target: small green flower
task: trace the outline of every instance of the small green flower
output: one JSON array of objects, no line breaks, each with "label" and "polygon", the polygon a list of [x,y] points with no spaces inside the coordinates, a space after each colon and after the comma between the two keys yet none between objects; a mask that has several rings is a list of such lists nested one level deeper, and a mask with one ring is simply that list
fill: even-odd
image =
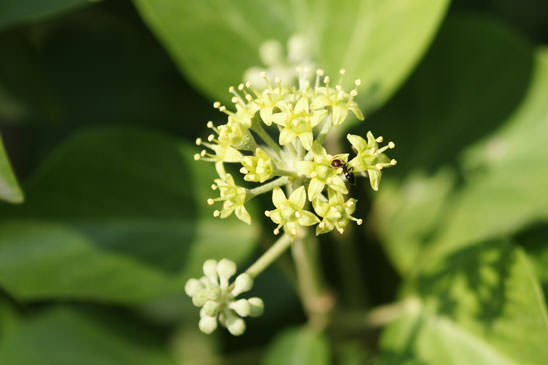
[{"label": "small green flower", "polygon": [[298,226],[310,226],[319,222],[319,219],[311,212],[304,210],[304,206],[306,202],[306,195],[305,188],[302,186],[291,193],[288,200],[282,190],[278,186],[273,190],[272,201],[276,208],[276,209],[264,212],[266,216],[271,218],[274,223],[278,224],[277,228],[274,230],[274,234],[279,234],[282,225],[285,231],[285,232],[293,236],[297,235]]},{"label": "small green flower", "polygon": [[258,182],[262,183],[267,180],[272,176],[273,172],[273,164],[271,159],[261,148],[257,148],[255,152],[255,156],[246,156],[242,159],[242,163],[243,167],[239,170],[245,175],[243,179],[247,181]]},{"label": "small green flower", "polygon": [[381,176],[381,170],[386,167],[394,166],[398,162],[394,159],[390,160],[384,153],[387,149],[391,149],[395,148],[394,142],[390,142],[382,148],[378,148],[378,143],[384,141],[382,137],[375,138],[369,130],[367,133],[367,141],[360,136],[356,135],[348,134],[347,137],[357,155],[347,164],[352,168],[354,172],[367,172],[370,180],[370,184],[373,190],[377,191]]},{"label": "small green flower", "polygon": [[[332,124],[336,126],[342,124],[346,117],[349,110],[353,112],[357,119],[361,120],[365,119],[357,103],[353,99],[357,94],[357,89],[355,88],[348,93],[343,90],[341,84],[345,71],[344,69],[340,71],[341,79],[335,88],[335,90],[329,87],[330,78],[326,76],[324,79],[326,86],[317,88],[315,95],[311,103],[311,108],[315,110],[323,108],[327,108],[331,111]],[[357,87],[361,84],[360,80],[355,80],[355,86]],[[317,71],[318,76],[323,76],[323,72],[321,69]]]},{"label": "small green flower", "polygon": [[347,162],[348,154],[341,154],[334,156],[329,155],[323,147],[319,143],[314,143],[312,147],[313,161],[299,161],[296,165],[299,172],[311,179],[308,186],[308,197],[310,201],[313,201],[317,195],[321,193],[327,184],[332,189],[346,195],[348,192],[346,185],[344,181],[339,174],[341,173],[336,168],[332,167],[331,163],[334,159],[338,159],[345,163]]},{"label": "small green flower", "polygon": [[221,210],[215,210],[213,214],[216,217],[225,218],[229,216],[234,212],[237,217],[244,222],[250,224],[251,222],[251,218],[244,205],[246,197],[246,189],[242,187],[237,186],[234,181],[232,175],[227,173],[221,178],[213,180],[216,182],[212,186],[213,191],[219,189],[220,197],[213,199],[208,199],[208,204],[212,205],[217,201],[223,201],[223,205]]},{"label": "small green flower", "polygon": [[303,96],[294,104],[285,102],[281,102],[277,105],[281,112],[272,115],[272,121],[277,124],[283,127],[280,133],[279,140],[280,145],[286,145],[292,142],[295,138],[299,138],[302,145],[306,150],[311,150],[313,139],[313,128],[317,126],[328,114],[326,110],[317,110],[311,112],[308,97]]},{"label": "small green flower", "polygon": [[217,328],[217,320],[234,336],[242,335],[245,330],[245,321],[240,317],[256,317],[262,315],[264,306],[263,301],[257,297],[246,299],[236,299],[237,296],[250,290],[253,285],[253,279],[249,274],[245,273],[239,275],[231,285],[229,279],[236,273],[236,264],[229,260],[223,259],[218,262],[214,260],[207,260],[203,265],[204,276],[199,279],[189,279],[185,285],[185,292],[191,297],[194,305],[201,308],[199,326],[200,330],[208,335]]},{"label": "small green flower", "polygon": [[345,201],[343,195],[338,192],[328,188],[328,193],[329,199],[326,199],[324,195],[319,195],[312,203],[316,213],[323,218],[316,228],[316,235],[322,234],[337,229],[342,234],[346,226],[350,220],[354,221],[359,225],[361,225],[363,221],[352,216],[356,208],[356,199],[351,198]]}]

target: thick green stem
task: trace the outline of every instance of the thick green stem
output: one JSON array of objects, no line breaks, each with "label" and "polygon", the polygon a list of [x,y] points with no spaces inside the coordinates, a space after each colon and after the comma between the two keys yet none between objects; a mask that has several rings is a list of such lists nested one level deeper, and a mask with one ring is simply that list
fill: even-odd
[{"label": "thick green stem", "polygon": [[299,288],[304,308],[308,316],[310,325],[319,330],[324,329],[327,325],[329,312],[333,306],[333,298],[326,290],[320,267],[320,261],[318,249],[318,243],[316,239],[309,237],[304,237],[296,240],[292,246],[292,254],[295,261]]},{"label": "thick green stem", "polygon": [[255,277],[263,271],[275,260],[290,246],[293,241],[293,237],[285,234],[277,240],[268,250],[247,269],[246,272],[253,277]]},{"label": "thick green stem", "polygon": [[246,201],[248,201],[257,196],[261,194],[263,194],[272,190],[276,187],[282,186],[288,184],[289,180],[288,176],[283,176],[270,182],[252,189],[246,191]]},{"label": "thick green stem", "polygon": [[279,156],[281,151],[279,146],[272,138],[264,129],[260,123],[260,122],[255,119],[255,120],[252,125],[252,130],[273,150],[274,150]]}]

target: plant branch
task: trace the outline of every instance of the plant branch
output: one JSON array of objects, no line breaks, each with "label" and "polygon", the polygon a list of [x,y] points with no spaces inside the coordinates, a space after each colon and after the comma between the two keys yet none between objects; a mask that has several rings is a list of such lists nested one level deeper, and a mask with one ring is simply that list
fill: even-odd
[{"label": "plant branch", "polygon": [[245,271],[254,278],[263,271],[275,260],[290,246],[293,241],[293,237],[286,234],[284,234],[260,257]]}]

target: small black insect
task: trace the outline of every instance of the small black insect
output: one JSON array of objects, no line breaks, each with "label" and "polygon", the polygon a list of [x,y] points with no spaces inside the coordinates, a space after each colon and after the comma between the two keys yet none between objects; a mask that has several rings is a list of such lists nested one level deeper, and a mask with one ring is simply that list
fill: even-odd
[{"label": "small black insect", "polygon": [[348,182],[349,183],[353,185],[355,184],[355,176],[352,171],[352,168],[347,166],[344,162],[338,159],[335,159],[331,161],[331,166],[337,168],[341,168],[345,177]]}]

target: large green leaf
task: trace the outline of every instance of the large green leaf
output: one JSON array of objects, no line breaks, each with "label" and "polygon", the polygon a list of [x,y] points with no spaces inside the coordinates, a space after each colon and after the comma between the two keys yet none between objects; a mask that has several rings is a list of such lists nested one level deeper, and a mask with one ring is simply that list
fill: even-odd
[{"label": "large green leaf", "polygon": [[154,342],[144,329],[133,325],[129,325],[113,317],[82,312],[68,308],[55,308],[28,320],[2,340],[0,347],[0,363],[4,364],[23,365],[39,364],[48,365],[125,365],[165,365],[174,363],[169,357],[166,350]]},{"label": "large green leaf", "polygon": [[34,20],[41,17],[48,16],[89,3],[100,0],[33,0],[29,1],[9,0],[0,0],[0,29],[24,21]]},{"label": "large green leaf", "polygon": [[324,335],[309,328],[304,327],[288,330],[279,335],[274,340],[267,351],[265,360],[265,364],[270,365],[322,365],[330,363],[330,351],[328,342]]},{"label": "large green leaf", "polygon": [[186,279],[191,275],[198,275],[204,259],[227,257],[242,263],[254,247],[257,229],[234,219],[218,220],[212,217],[205,200],[215,194],[209,189],[215,174],[213,166],[192,160],[193,149],[171,138],[144,131],[128,129],[99,129],[82,133],[71,139],[55,152],[25,186],[28,193],[28,205],[0,209],[0,284],[14,296],[25,299],[46,298],[88,298],[107,301],[126,302],[143,301],[181,293]]},{"label": "large green leaf", "polygon": [[18,184],[15,176],[12,169],[5,150],[3,144],[1,134],[0,136],[0,199],[13,203],[20,203],[24,200],[23,194]]},{"label": "large green leaf", "polygon": [[412,363],[425,364],[540,364],[545,362],[548,355],[548,318],[542,292],[525,254],[508,242],[493,241],[466,248],[450,256],[409,284],[406,293],[410,301],[407,309],[401,318],[388,327],[383,334],[381,344],[384,362],[390,364]]},{"label": "large green leaf", "polygon": [[548,171],[544,167],[548,162],[548,149],[543,147],[548,137],[547,119],[548,111],[548,50],[542,48],[535,51],[526,41],[500,23],[483,17],[462,15],[449,18],[421,66],[397,96],[370,121],[387,136],[397,142],[395,153],[399,166],[386,173],[386,185],[375,206],[375,214],[384,243],[399,270],[407,271],[437,256],[485,239],[517,231],[532,221],[548,216]]},{"label": "large green leaf", "polygon": [[198,87],[210,96],[223,100],[229,100],[230,95],[225,92],[228,86],[241,82],[245,69],[256,66],[264,66],[259,59],[259,47],[265,40],[274,39],[284,44],[293,34],[300,34],[308,40],[311,50],[311,59],[318,65],[332,74],[338,72],[339,68],[347,68],[348,84],[355,78],[362,78],[368,107],[373,107],[383,102],[405,77],[417,61],[428,44],[440,21],[448,4],[448,0],[410,0],[362,1],[348,0],[253,1],[245,0],[230,1],[224,0],[190,1],[169,0],[159,1],[134,0],[144,18],[163,43],[182,70]]}]

